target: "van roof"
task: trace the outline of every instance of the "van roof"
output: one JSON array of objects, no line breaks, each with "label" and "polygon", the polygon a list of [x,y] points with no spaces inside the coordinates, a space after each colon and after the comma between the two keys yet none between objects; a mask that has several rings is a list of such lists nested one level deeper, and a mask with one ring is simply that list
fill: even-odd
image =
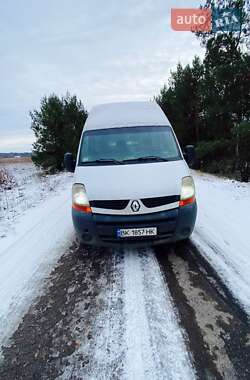
[{"label": "van roof", "polygon": [[130,102],[110,103],[98,105],[92,108],[86,121],[85,125],[84,130],[91,130],[113,128],[119,127],[146,126],[160,126],[171,125],[160,107],[156,102],[142,102],[136,101],[134,102]]}]

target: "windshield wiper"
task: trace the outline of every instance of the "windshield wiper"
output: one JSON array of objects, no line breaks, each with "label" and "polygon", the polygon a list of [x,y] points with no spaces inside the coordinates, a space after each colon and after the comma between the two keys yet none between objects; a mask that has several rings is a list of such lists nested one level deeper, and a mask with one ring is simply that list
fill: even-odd
[{"label": "windshield wiper", "polygon": [[86,165],[103,164],[109,164],[122,165],[123,163],[123,161],[120,161],[115,159],[109,158],[111,159],[99,159],[91,161],[83,161],[82,160],[81,165]]},{"label": "windshield wiper", "polygon": [[145,157],[140,157],[132,159],[123,160],[123,162],[138,162],[149,161],[164,162],[168,162],[169,160],[163,157],[157,156],[143,156]]}]

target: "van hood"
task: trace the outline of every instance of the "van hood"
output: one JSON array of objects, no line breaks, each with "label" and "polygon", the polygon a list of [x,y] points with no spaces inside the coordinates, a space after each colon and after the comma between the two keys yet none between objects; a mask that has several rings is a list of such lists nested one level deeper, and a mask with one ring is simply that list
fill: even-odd
[{"label": "van hood", "polygon": [[101,166],[77,166],[74,177],[74,183],[84,183],[89,201],[98,200],[108,200],[137,199],[168,196],[173,195],[180,195],[181,187],[181,179],[186,176],[190,175],[188,167],[184,160],[167,162],[123,165]]}]

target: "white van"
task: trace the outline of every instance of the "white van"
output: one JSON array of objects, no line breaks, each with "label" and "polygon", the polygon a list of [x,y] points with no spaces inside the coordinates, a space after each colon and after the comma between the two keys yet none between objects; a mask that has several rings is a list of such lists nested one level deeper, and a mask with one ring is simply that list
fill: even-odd
[{"label": "white van", "polygon": [[65,165],[68,170],[75,171],[72,193],[72,209],[73,223],[82,243],[104,246],[108,246],[120,244],[153,245],[179,241],[189,238],[193,230],[196,218],[197,211],[194,182],[170,123],[159,106],[154,102],[129,102],[99,105],[93,108],[90,113],[83,130],[76,163],[70,153],[65,154]]}]

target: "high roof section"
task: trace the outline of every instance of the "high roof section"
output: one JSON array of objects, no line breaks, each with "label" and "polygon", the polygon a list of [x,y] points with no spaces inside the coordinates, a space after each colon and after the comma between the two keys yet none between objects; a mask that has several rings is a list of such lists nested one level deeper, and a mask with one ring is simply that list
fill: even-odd
[{"label": "high roof section", "polygon": [[170,124],[164,113],[156,102],[123,102],[119,103],[112,103],[104,104],[93,107],[91,111],[85,124],[84,130],[90,130],[99,129],[120,127],[141,126],[159,126],[170,125]]}]

